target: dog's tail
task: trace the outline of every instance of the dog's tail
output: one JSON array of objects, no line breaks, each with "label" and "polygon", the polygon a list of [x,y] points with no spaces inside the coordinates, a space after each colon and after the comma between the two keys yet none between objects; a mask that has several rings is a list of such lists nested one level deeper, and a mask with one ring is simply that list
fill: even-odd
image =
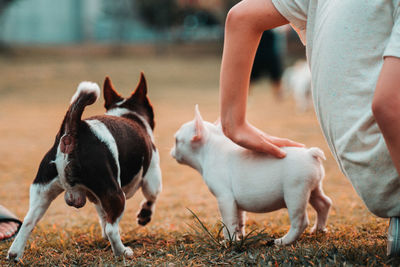
[{"label": "dog's tail", "polygon": [[70,154],[74,148],[78,134],[79,125],[81,121],[82,114],[86,106],[94,103],[98,98],[100,94],[100,88],[96,83],[90,82],[85,81],[80,83],[75,94],[73,96],[68,110],[65,116],[60,133],[61,137],[60,144],[61,153]]},{"label": "dog's tail", "polygon": [[326,160],[325,154],[324,153],[320,148],[316,147],[310,147],[312,148],[308,148],[310,149],[308,150],[313,157],[320,160],[320,161],[325,160]]}]

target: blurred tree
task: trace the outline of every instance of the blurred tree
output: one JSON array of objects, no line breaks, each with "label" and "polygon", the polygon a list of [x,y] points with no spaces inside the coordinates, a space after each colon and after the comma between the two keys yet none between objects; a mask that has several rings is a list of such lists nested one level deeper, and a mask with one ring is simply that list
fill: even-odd
[{"label": "blurred tree", "polygon": [[225,2],[233,0],[147,0],[131,0],[136,2],[136,9],[141,20],[148,26],[157,31],[162,40],[168,39],[174,41],[184,41],[191,40],[196,35],[198,28],[209,28],[223,24],[223,20],[221,20],[219,15],[225,4]]},{"label": "blurred tree", "polygon": [[113,32],[115,37],[119,43],[123,42],[125,39],[125,32],[128,25],[128,21],[134,18],[134,1],[130,0],[117,0],[111,1],[107,0],[103,0],[102,4],[104,13],[107,17],[111,17],[113,21]]},{"label": "blurred tree", "polygon": [[166,41],[186,41],[196,37],[198,33],[198,29],[202,29],[221,26],[224,23],[227,11],[232,6],[240,0],[116,0],[112,1],[108,0],[103,0],[103,11],[106,16],[112,18],[114,30],[113,29],[114,37],[121,44],[125,41],[127,36],[129,36],[129,21],[135,21],[139,20],[156,34],[157,48],[162,51],[167,43]]},{"label": "blurred tree", "polygon": [[0,0],[0,16],[2,16],[4,11],[6,10],[7,6],[13,2],[17,1],[15,0]]},{"label": "blurred tree", "polygon": [[4,13],[11,3],[18,1],[16,0],[0,0],[0,53],[9,53],[10,51],[10,47],[7,46],[1,38],[2,34],[1,30],[5,29],[4,28]]},{"label": "blurred tree", "polygon": [[167,29],[178,24],[180,20],[182,11],[175,0],[135,0],[137,5],[137,8],[140,18],[149,26],[159,31],[162,31]]}]

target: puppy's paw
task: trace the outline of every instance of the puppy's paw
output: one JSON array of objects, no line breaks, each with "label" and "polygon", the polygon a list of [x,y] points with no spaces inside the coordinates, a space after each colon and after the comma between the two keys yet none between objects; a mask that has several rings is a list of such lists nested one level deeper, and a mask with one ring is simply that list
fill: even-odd
[{"label": "puppy's paw", "polygon": [[143,207],[140,211],[137,216],[137,220],[138,224],[143,226],[147,224],[151,221],[152,210],[145,207]]},{"label": "puppy's paw", "polygon": [[137,223],[142,226],[144,226],[150,222],[151,221],[151,217],[138,217],[137,219]]},{"label": "puppy's paw", "polygon": [[283,238],[278,238],[280,239],[275,239],[274,242],[275,245],[280,246],[284,245],[283,242]]},{"label": "puppy's paw", "polygon": [[123,255],[128,258],[133,258],[133,250],[129,247],[125,247]]},{"label": "puppy's paw", "polygon": [[22,256],[22,253],[20,253],[13,251],[10,250],[8,251],[7,260],[11,260],[15,262],[19,262]]},{"label": "puppy's paw", "polygon": [[328,232],[328,231],[326,227],[320,228],[318,228],[314,225],[310,231],[312,234],[323,233],[321,234],[326,233]]}]

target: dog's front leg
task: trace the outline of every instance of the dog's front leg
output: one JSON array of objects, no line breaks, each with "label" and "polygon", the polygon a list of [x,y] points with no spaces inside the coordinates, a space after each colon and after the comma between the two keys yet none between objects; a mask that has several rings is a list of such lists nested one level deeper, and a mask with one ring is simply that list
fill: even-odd
[{"label": "dog's front leg", "polygon": [[245,228],[246,216],[246,212],[238,208],[237,211],[238,228],[236,229],[237,235],[237,237],[241,239],[242,238],[245,236]]},{"label": "dog's front leg", "polygon": [[154,212],[155,207],[155,203],[158,195],[162,189],[162,179],[161,170],[159,164],[159,156],[158,151],[154,151],[152,159],[148,171],[143,179],[142,186],[142,192],[145,198],[141,204],[141,208],[137,215],[138,224],[143,225],[143,226],[150,222],[152,216]]},{"label": "dog's front leg", "polygon": [[50,204],[63,190],[59,184],[57,179],[53,179],[49,184],[44,185],[35,183],[31,185],[30,190],[30,201],[29,210],[17,235],[8,252],[7,258],[15,261],[19,261],[23,254],[26,243],[31,233],[38,222],[42,217],[48,208]]},{"label": "dog's front leg", "polygon": [[226,196],[217,197],[219,209],[222,217],[222,221],[223,221],[225,228],[224,226],[223,232],[225,239],[230,240],[235,240],[239,237],[237,236],[238,222],[238,210],[234,197],[230,195],[226,195]]}]

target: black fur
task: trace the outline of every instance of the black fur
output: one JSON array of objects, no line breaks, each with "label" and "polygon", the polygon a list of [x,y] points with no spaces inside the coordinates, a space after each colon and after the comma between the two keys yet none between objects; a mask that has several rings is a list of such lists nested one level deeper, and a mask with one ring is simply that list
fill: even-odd
[{"label": "black fur", "polygon": [[[54,161],[56,157],[58,146],[63,153],[68,155],[68,163],[64,171],[67,183],[72,187],[79,185],[88,190],[89,201],[100,201],[103,208],[106,212],[108,221],[113,222],[120,216],[124,209],[125,199],[122,187],[130,183],[139,172],[143,169],[142,177],[147,172],[155,147],[147,131],[146,126],[138,115],[143,117],[153,130],[154,126],[154,115],[152,107],[147,97],[147,84],[142,73],[139,83],[134,93],[120,105],[118,103],[124,100],[114,89],[110,79],[106,78],[104,85],[105,106],[107,110],[115,108],[124,108],[133,112],[120,117],[105,115],[96,116],[80,120],[85,106],[91,104],[96,100],[95,95],[82,91],[76,100],[69,107],[52,148],[46,154],[40,164],[34,183],[41,184],[46,184],[59,176]],[[88,120],[97,120],[104,124],[116,141],[120,171],[121,187],[118,183],[118,168],[114,158],[106,144],[99,140],[89,127]]]}]

